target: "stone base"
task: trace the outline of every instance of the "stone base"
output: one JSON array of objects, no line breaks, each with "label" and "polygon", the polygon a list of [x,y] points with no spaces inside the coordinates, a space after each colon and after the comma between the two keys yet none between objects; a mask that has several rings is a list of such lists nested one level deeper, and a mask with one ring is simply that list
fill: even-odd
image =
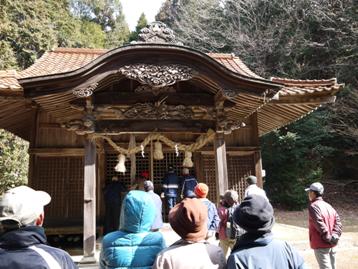
[{"label": "stone base", "polygon": [[97,262],[96,258],[93,256],[83,256],[83,257],[79,262],[79,264],[96,264]]}]

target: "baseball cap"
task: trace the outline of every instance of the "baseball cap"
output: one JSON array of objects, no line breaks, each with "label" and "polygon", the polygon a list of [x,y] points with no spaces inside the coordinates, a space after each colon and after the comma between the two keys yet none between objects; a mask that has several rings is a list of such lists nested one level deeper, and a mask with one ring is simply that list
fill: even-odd
[{"label": "baseball cap", "polygon": [[322,184],[318,182],[314,182],[316,183],[312,183],[309,188],[307,188],[305,189],[306,193],[308,191],[314,191],[320,193],[318,194],[323,194],[324,190],[324,188]]},{"label": "baseball cap", "polygon": [[26,225],[29,224],[37,219],[43,211],[44,206],[50,203],[51,199],[50,195],[43,191],[36,191],[29,187],[25,186],[20,186],[9,190],[4,193],[0,198],[0,222],[6,220],[12,220],[17,222],[22,225]]}]

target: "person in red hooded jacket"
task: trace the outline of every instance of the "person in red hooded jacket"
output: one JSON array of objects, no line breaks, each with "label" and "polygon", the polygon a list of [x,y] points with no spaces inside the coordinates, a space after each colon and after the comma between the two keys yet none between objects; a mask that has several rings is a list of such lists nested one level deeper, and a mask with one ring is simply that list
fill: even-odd
[{"label": "person in red hooded jacket", "polygon": [[335,269],[335,259],[336,251],[334,248],[337,244],[342,232],[342,225],[339,216],[336,211],[331,205],[324,201],[322,197],[324,190],[323,184],[316,182],[309,185],[311,186],[304,191],[308,192],[308,196],[310,203],[308,210],[309,212],[309,233],[310,245],[314,252],[320,269]]}]

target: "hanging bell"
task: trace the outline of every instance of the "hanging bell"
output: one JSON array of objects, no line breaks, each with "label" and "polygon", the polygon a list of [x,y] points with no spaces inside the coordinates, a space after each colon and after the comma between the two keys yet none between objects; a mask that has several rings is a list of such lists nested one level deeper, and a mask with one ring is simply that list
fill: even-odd
[{"label": "hanging bell", "polygon": [[157,141],[154,143],[154,147],[153,158],[156,160],[160,160],[164,159],[163,151],[162,150],[162,146],[161,142]]},{"label": "hanging bell", "polygon": [[120,172],[124,173],[126,172],[125,161],[126,158],[125,155],[121,154],[118,157],[118,162],[114,169],[115,169],[116,172]]},{"label": "hanging bell", "polygon": [[189,151],[185,151],[185,157],[183,161],[183,167],[187,167],[188,168],[193,167],[193,163],[191,157],[192,159],[192,152]]}]

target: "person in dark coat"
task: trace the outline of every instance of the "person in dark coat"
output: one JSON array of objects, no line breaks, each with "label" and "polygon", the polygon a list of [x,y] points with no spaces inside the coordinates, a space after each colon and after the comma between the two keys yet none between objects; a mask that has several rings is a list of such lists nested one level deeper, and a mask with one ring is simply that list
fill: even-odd
[{"label": "person in dark coat", "polygon": [[181,198],[192,198],[196,197],[194,191],[195,187],[198,183],[196,178],[192,175],[190,175],[190,173],[189,169],[185,167],[184,169],[183,167],[183,174],[182,181],[181,186],[182,184],[181,191]]},{"label": "person in dark coat", "polygon": [[177,175],[174,170],[173,166],[169,165],[168,171],[164,179],[163,180],[163,190],[162,197],[164,196],[166,200],[167,206],[168,211],[169,211],[175,206],[177,198],[177,193],[179,185],[179,179]]},{"label": "person in dark coat", "polygon": [[26,186],[20,186],[15,188],[11,189],[4,193],[0,200],[0,269],[30,269],[34,268],[49,269],[57,268],[60,269],[73,269],[78,268],[73,261],[68,253],[60,249],[52,247],[48,245],[44,229],[41,227],[44,220],[44,212],[43,208],[52,200],[48,193],[41,191],[36,191]]},{"label": "person in dark coat", "polygon": [[111,182],[105,186],[104,190],[105,210],[104,233],[104,235],[113,231],[115,231],[119,229],[120,213],[123,194],[126,192],[126,189],[122,183],[118,181],[118,177],[114,176]]},{"label": "person in dark coat", "polygon": [[246,233],[239,237],[228,260],[227,265],[227,269],[244,269],[248,268],[252,269],[267,268],[282,268],[303,269],[307,268],[302,257],[298,253],[295,249],[285,242],[274,238],[271,232],[274,222],[273,208],[269,202],[265,197],[258,195],[252,195],[245,198],[239,206],[235,209],[233,217],[237,225],[246,230]]}]

